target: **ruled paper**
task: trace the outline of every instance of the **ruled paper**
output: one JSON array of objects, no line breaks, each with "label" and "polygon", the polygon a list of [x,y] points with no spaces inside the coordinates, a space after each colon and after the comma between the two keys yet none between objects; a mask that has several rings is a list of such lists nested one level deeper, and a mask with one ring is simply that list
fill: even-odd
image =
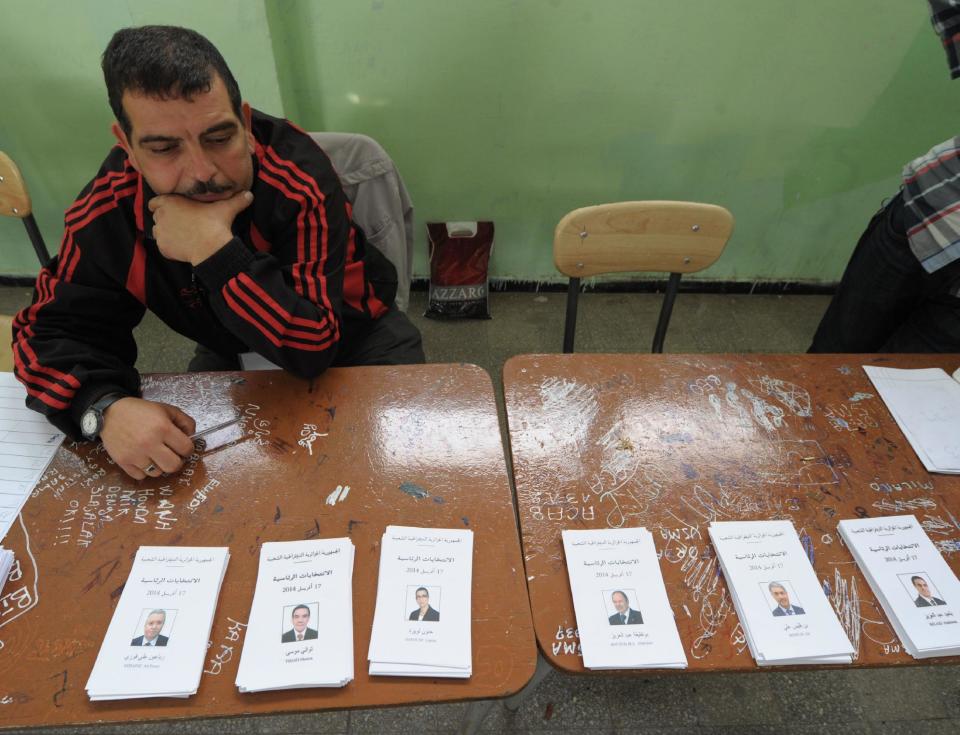
[{"label": "ruled paper", "polygon": [[10,372],[0,372],[0,542],[4,538],[33,489],[49,464],[64,438],[64,434],[52,426],[44,416],[25,407],[26,391]]}]

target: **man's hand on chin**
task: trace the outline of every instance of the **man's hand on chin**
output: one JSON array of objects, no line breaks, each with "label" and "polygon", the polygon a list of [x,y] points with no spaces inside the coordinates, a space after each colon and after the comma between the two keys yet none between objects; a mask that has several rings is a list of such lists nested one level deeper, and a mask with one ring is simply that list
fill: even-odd
[{"label": "man's hand on chin", "polygon": [[106,410],[100,438],[110,457],[132,478],[141,480],[148,476],[157,476],[178,471],[187,457],[194,451],[194,445],[189,436],[195,432],[195,422],[191,417],[172,405],[133,397],[126,397],[112,403]]},{"label": "man's hand on chin", "polygon": [[226,199],[209,202],[197,201],[181,195],[173,194],[156,196],[149,201],[148,207],[153,214],[154,222],[153,234],[160,251],[166,258],[196,265],[205,260],[226,245],[232,238],[231,228],[235,217],[254,200],[250,191],[241,191]]}]

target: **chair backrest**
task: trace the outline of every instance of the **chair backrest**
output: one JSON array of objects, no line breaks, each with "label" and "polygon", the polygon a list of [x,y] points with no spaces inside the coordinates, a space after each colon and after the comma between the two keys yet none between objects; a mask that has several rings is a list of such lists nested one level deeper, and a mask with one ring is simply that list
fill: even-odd
[{"label": "chair backrest", "polygon": [[14,364],[12,346],[12,318],[6,315],[0,314],[0,372],[12,372]]},{"label": "chair backrest", "polygon": [[24,218],[31,214],[32,210],[30,197],[24,180],[15,162],[5,153],[0,150],[0,215]]},{"label": "chair backrest", "polygon": [[0,215],[20,218],[23,222],[27,233],[41,266],[46,266],[50,259],[49,253],[32,213],[32,204],[25,181],[16,163],[4,152],[0,150]]},{"label": "chair backrest", "polygon": [[340,178],[345,192],[353,207],[353,219],[365,233],[368,243],[380,250],[396,268],[398,276],[396,307],[402,311],[407,310],[412,274],[414,231],[413,206],[402,179],[393,161],[380,144],[366,135],[347,133],[313,132],[311,136],[329,157]]},{"label": "chair backrest", "polygon": [[559,271],[570,278],[563,352],[572,352],[580,278],[618,272],[667,272],[671,274],[653,344],[653,352],[660,352],[681,275],[706,269],[719,258],[733,230],[734,218],[727,209],[716,205],[674,201],[635,201],[599,205],[572,210],[559,221],[554,233],[554,263]]}]

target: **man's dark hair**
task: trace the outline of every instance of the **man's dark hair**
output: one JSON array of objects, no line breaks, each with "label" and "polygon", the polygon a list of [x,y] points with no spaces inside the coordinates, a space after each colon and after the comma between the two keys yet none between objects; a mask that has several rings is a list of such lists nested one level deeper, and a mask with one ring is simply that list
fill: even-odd
[{"label": "man's dark hair", "polygon": [[911,577],[911,582],[915,585],[917,580],[920,580],[921,582],[925,582],[924,578],[921,576],[915,575]]},{"label": "man's dark hair", "polygon": [[429,597],[429,591],[424,587],[420,587],[415,591],[415,595],[416,594],[422,591]]},{"label": "man's dark hair", "polygon": [[304,604],[300,604],[295,607],[294,608],[291,613],[291,619],[295,615],[296,611],[300,609],[305,609],[307,612],[309,617],[311,613],[309,606]]},{"label": "man's dark hair", "polygon": [[622,595],[626,603],[629,605],[629,597],[621,590],[615,590],[611,595],[611,600],[614,595],[618,594]]},{"label": "man's dark hair", "polygon": [[212,88],[214,73],[224,81],[234,113],[242,122],[240,90],[222,55],[210,41],[195,31],[180,27],[155,25],[121,29],[114,34],[102,56],[102,68],[111,109],[128,138],[133,128],[123,109],[121,101],[124,92],[129,91],[163,100],[170,99],[184,99],[189,101],[195,94],[207,92]]}]

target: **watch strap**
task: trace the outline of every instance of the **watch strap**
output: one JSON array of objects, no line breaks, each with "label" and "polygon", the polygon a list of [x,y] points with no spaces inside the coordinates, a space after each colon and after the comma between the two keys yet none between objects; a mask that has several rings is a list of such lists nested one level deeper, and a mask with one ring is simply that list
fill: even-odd
[{"label": "watch strap", "polygon": [[98,438],[103,426],[103,419],[105,411],[115,402],[127,396],[125,394],[117,392],[109,392],[99,397],[94,401],[90,405],[84,413],[84,417],[88,414],[93,413],[96,417],[96,431],[92,434],[83,433],[85,438],[92,441]]}]

